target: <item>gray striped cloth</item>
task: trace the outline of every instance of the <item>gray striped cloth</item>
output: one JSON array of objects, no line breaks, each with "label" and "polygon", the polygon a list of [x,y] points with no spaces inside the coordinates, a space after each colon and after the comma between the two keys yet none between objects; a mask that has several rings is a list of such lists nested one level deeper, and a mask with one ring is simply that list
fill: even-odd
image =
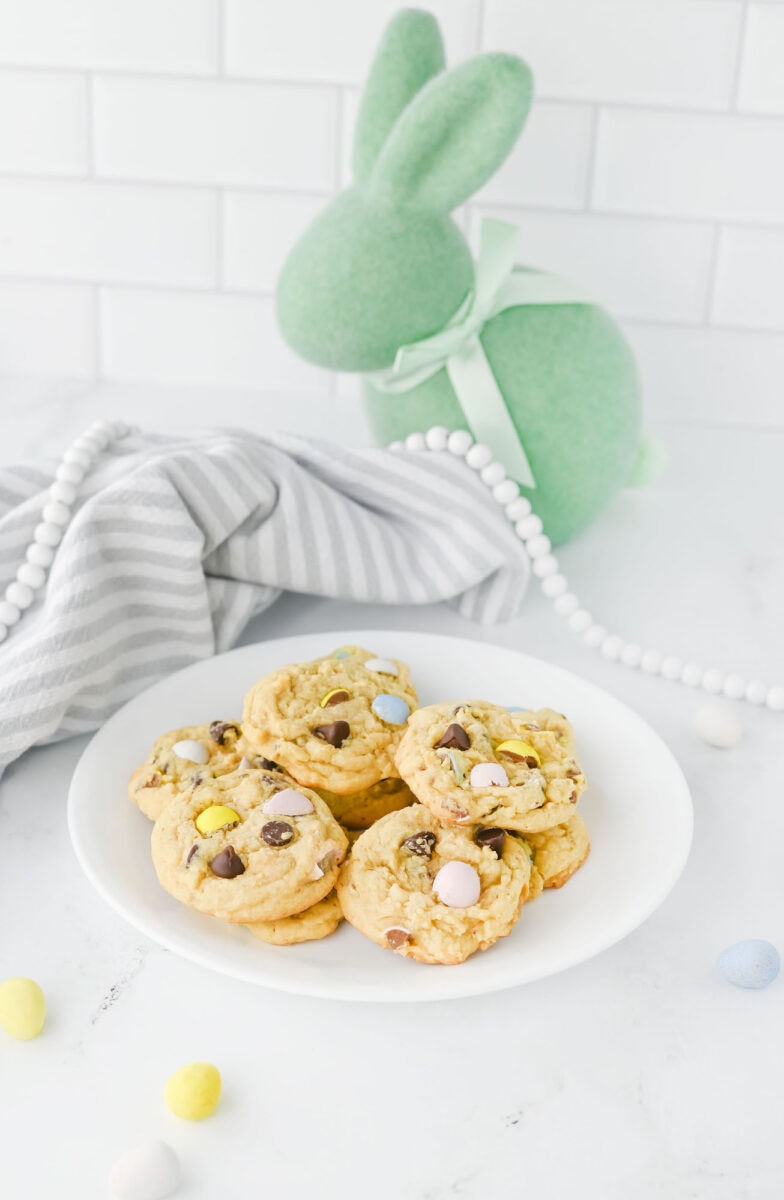
[{"label": "gray striped cloth", "polygon": [[[445,600],[465,616],[483,622],[507,621],[520,613],[528,578],[528,557],[498,505],[472,470],[448,453],[359,450],[286,436],[226,430],[179,438],[136,432],[105,450],[81,486],[73,518],[58,549],[46,587],[0,646],[0,771],[29,747],[95,729],[123,702],[164,675],[230,647],[251,617],[272,604],[283,590],[388,604],[426,604]],[[38,522],[57,463],[39,462],[0,470],[0,595],[15,575]]]}]

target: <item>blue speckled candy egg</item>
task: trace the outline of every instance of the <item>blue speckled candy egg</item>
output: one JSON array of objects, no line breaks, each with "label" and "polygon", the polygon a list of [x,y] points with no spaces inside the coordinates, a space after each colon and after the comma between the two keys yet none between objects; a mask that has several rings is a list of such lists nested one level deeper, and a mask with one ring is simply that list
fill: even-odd
[{"label": "blue speckled candy egg", "polygon": [[765,940],[749,939],[733,944],[722,952],[717,958],[717,970],[729,982],[742,988],[757,989],[767,986],[778,976],[780,968],[780,956],[775,946]]},{"label": "blue speckled candy egg", "polygon": [[398,695],[382,693],[375,697],[372,703],[372,708],[376,715],[383,721],[390,724],[399,725],[405,724],[410,714],[410,709],[408,703]]}]

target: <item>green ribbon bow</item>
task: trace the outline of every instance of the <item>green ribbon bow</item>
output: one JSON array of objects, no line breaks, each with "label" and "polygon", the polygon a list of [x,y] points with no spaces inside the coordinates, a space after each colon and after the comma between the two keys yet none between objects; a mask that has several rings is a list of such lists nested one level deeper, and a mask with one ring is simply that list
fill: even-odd
[{"label": "green ribbon bow", "polygon": [[552,305],[593,303],[573,284],[554,276],[514,267],[518,232],[517,225],[485,217],[481,225],[479,254],[475,266],[475,286],[445,327],[434,335],[399,348],[392,367],[366,375],[373,388],[387,394],[398,394],[411,390],[443,368],[447,371],[457,399],[475,439],[487,445],[512,478],[531,489],[537,486],[525,451],[482,345],[480,335],[484,324],[506,308],[522,305]]}]

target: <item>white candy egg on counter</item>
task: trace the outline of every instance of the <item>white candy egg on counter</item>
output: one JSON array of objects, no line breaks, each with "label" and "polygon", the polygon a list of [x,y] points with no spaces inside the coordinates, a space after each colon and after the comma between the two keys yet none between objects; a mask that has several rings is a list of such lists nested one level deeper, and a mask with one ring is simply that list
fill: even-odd
[{"label": "white candy egg on counter", "polygon": [[126,1151],[117,1161],[110,1172],[109,1183],[112,1196],[119,1200],[163,1200],[173,1194],[179,1186],[181,1177],[179,1161],[171,1146],[159,1141],[151,1141]]},{"label": "white candy egg on counter", "polygon": [[768,985],[778,976],[780,968],[780,957],[776,947],[769,942],[759,939],[748,939],[731,945],[720,954],[717,960],[717,970],[729,982],[740,987],[752,989],[759,989]]},{"label": "white candy egg on counter", "polygon": [[740,721],[732,709],[727,705],[712,703],[698,707],[694,715],[694,727],[699,736],[709,745],[716,748],[727,749],[737,746],[743,738],[743,728]]}]

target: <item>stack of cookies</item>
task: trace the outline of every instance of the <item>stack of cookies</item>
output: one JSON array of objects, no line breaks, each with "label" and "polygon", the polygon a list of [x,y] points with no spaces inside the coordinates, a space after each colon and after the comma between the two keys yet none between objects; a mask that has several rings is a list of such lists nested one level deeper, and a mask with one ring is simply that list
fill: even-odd
[{"label": "stack of cookies", "polygon": [[154,821],[151,852],[160,882],[178,900],[221,920],[243,924],[262,941],[284,945],[328,936],[344,917],[364,935],[401,956],[429,963],[458,963],[509,933],[525,904],[547,887],[561,887],[589,854],[588,834],[575,806],[585,786],[568,720],[550,710],[508,710],[479,700],[419,707],[408,665],[349,645],[313,662],[287,666],[262,678],[245,697],[243,722],[225,721],[179,729],[159,738],[146,762],[133,773],[128,791],[139,808]]}]

